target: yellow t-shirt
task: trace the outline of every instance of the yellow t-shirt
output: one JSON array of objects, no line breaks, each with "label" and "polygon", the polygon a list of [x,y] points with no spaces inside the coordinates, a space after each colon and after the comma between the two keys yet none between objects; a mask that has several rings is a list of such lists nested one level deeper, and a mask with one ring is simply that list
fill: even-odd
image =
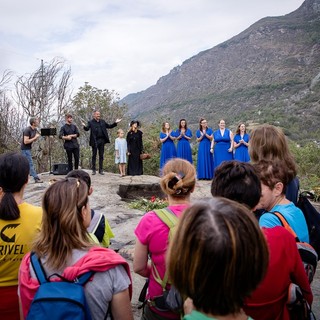
[{"label": "yellow t-shirt", "polygon": [[4,220],[0,219],[0,287],[18,285],[18,272],[21,261],[24,255],[31,250],[31,244],[35,237],[36,233],[40,231],[42,218],[42,209],[43,208],[26,203],[19,204],[20,214],[20,218],[13,220]]}]

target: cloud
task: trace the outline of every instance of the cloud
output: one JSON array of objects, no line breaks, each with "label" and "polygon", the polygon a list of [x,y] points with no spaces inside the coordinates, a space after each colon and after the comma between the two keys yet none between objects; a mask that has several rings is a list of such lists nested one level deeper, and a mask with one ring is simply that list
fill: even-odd
[{"label": "cloud", "polygon": [[94,86],[119,92],[121,97],[130,93],[143,90],[152,85],[162,76],[166,74],[174,67],[194,55],[218,44],[239,33],[256,21],[266,16],[276,16],[288,13],[296,9],[302,4],[301,0],[264,1],[260,0],[229,1],[209,0],[177,0],[173,1],[163,0],[119,0],[77,0],[46,2],[38,0],[21,1],[17,0],[5,0],[0,13],[0,72],[8,68],[13,70],[19,75],[31,72],[40,65],[40,60],[49,61],[58,56],[65,59],[66,65],[71,66],[75,89],[87,82]]}]

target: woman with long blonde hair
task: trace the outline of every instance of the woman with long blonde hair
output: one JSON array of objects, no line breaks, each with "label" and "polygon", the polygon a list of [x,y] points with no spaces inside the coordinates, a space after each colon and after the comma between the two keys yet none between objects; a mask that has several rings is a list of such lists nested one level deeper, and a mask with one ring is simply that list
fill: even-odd
[{"label": "woman with long blonde hair", "polygon": [[[32,250],[39,259],[46,275],[49,279],[53,278],[60,279],[56,274],[72,282],[83,274],[89,271],[95,272],[92,278],[84,287],[86,298],[90,311],[92,319],[105,319],[109,309],[109,304],[112,315],[116,319],[133,319],[130,302],[131,292],[131,278],[128,264],[121,256],[109,249],[100,247],[92,243],[86,231],[91,219],[91,212],[88,197],[88,188],[85,182],[74,178],[66,178],[51,185],[45,193],[42,201],[43,213],[42,229],[33,246]],[[34,295],[40,286],[30,261],[30,254],[26,254],[21,264],[19,279],[19,285],[20,303],[22,312],[21,318],[27,317]]]}]

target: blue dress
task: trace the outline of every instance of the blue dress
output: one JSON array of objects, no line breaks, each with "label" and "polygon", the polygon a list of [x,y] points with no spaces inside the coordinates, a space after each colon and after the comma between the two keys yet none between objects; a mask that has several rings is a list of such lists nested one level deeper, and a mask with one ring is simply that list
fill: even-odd
[{"label": "blue dress", "polygon": [[[169,138],[164,142],[162,144],[160,158],[160,170],[161,170],[167,161],[171,159],[176,157],[176,150],[175,146],[174,141]],[[166,138],[167,135],[165,133],[161,132],[160,133],[160,139],[162,139]],[[174,137],[174,133],[172,131],[170,135],[170,136]]]},{"label": "blue dress", "polygon": [[[198,152],[197,163],[197,178],[200,179],[207,179],[209,180],[213,178],[213,157],[211,152],[210,154],[210,150],[211,142],[206,136],[199,142]],[[211,136],[213,132],[211,128],[207,128],[206,133]],[[200,139],[201,135],[200,130],[198,129],[196,133],[196,137]]]},{"label": "blue dress", "polygon": [[[248,146],[244,145],[245,144],[241,144],[235,149],[234,158],[234,159],[243,162],[249,162],[250,160],[250,158],[248,150]],[[234,142],[235,142],[238,144],[241,139],[242,139],[240,134],[236,134],[234,138]],[[248,143],[250,138],[248,134],[246,132],[243,137],[243,140],[247,143]]]},{"label": "blue dress", "polygon": [[[188,161],[192,164],[193,163],[192,156],[192,152],[190,144],[190,140],[189,140],[183,136],[178,140],[177,147],[177,157],[180,158],[184,159]],[[189,129],[187,129],[184,135],[190,138],[192,137],[192,131]],[[180,131],[179,129],[175,131],[175,136],[178,137],[180,136]]]},{"label": "blue dress", "polygon": [[225,129],[224,131],[224,135],[222,137],[220,129],[219,129],[214,132],[214,144],[215,142],[214,149],[214,170],[224,161],[232,160],[233,158],[233,153],[228,151],[231,145],[230,135],[230,131],[229,129]]}]

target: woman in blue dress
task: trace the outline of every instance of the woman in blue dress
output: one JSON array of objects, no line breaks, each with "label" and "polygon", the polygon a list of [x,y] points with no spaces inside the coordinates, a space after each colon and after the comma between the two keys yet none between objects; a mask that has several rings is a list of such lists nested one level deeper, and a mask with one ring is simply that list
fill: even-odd
[{"label": "woman in blue dress", "polygon": [[201,118],[199,128],[196,133],[197,142],[199,142],[197,162],[197,178],[200,180],[211,180],[213,177],[213,160],[212,155],[210,152],[210,147],[211,141],[213,137],[213,133],[212,129],[208,127],[206,119]]},{"label": "woman in blue dress", "polygon": [[162,126],[162,130],[160,133],[160,141],[162,144],[160,158],[160,171],[161,171],[166,162],[171,159],[176,157],[176,150],[174,142],[175,138],[175,134],[172,131],[168,122],[164,122]]},{"label": "woman in blue dress", "polygon": [[213,139],[211,143],[211,147],[210,151],[215,153],[214,154],[214,170],[224,161],[232,160],[233,158],[233,135],[231,131],[229,129],[225,128],[225,122],[222,118],[219,122],[219,129],[214,132],[213,135]]},{"label": "woman in blue dress", "polygon": [[175,134],[178,141],[177,146],[177,157],[180,158],[184,159],[188,161],[192,164],[193,163],[192,156],[192,152],[190,144],[190,141],[192,137],[192,132],[187,126],[187,122],[184,118],[179,121],[179,127],[176,132]]},{"label": "woman in blue dress", "polygon": [[234,159],[243,162],[249,162],[250,158],[248,149],[249,143],[249,138],[250,140],[249,134],[246,133],[246,127],[244,123],[240,123],[237,128],[236,133],[234,137],[234,148],[235,150],[234,155]]}]

